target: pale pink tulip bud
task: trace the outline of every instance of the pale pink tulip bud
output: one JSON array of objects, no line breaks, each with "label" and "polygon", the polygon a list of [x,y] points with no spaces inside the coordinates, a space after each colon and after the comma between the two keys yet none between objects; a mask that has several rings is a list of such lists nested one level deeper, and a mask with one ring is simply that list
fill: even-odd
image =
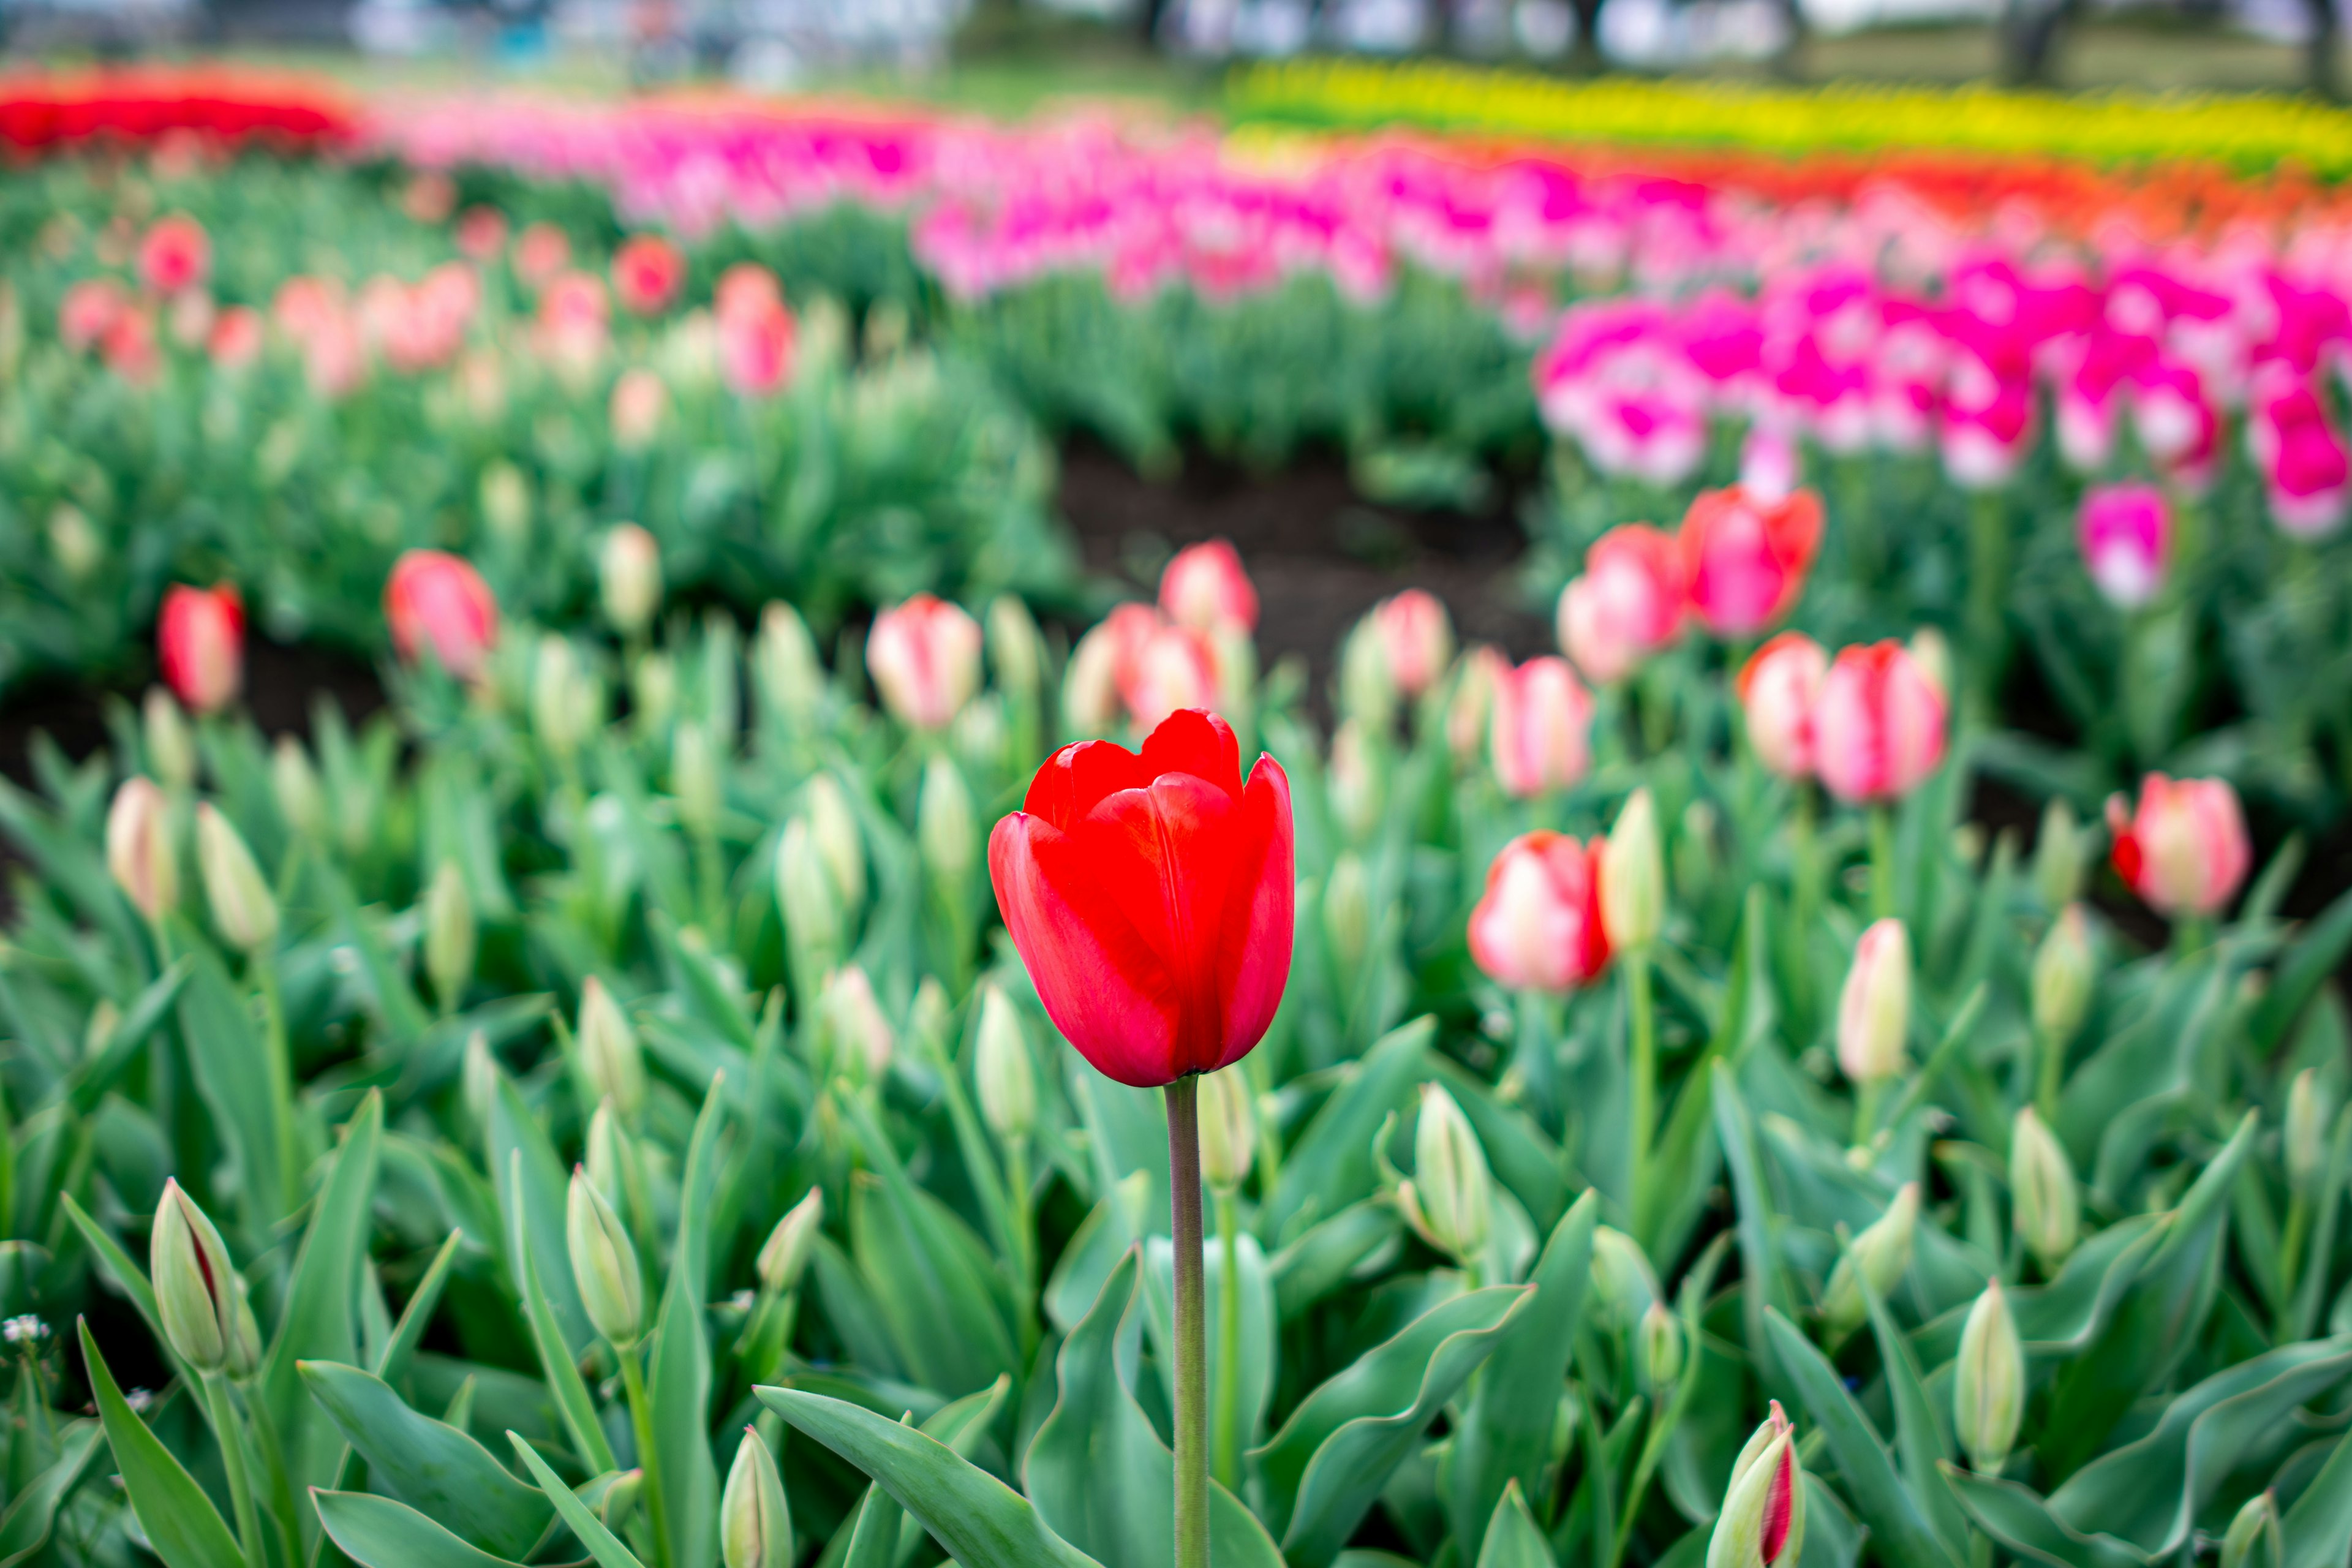
[{"label": "pale pink tulip bud", "polygon": [[1496,669],[1490,729],[1492,761],[1496,778],[1507,793],[1520,799],[1570,786],[1581,780],[1589,769],[1591,699],[1564,658],[1544,655],[1513,669]]},{"label": "pale pink tulip bud", "polygon": [[721,274],[714,292],[713,313],[722,321],[782,308],[785,300],[775,273],[757,263],[748,261],[732,264]]},{"label": "pale pink tulip bud", "polygon": [[1945,757],[1948,706],[1944,689],[1904,645],[1891,640],[1842,649],[1824,678],[1813,708],[1814,766],[1824,786],[1848,803],[1888,802],[1906,795],[1936,771]]},{"label": "pale pink tulip bud", "polygon": [[602,607],[607,622],[627,637],[642,636],[659,607],[662,592],[662,568],[658,543],[649,531],[632,521],[616,525],[605,534],[599,553],[599,575]]},{"label": "pale pink tulip bud", "polygon": [[153,293],[169,296],[203,284],[209,272],[211,255],[209,237],[201,224],[186,215],[174,214],[155,221],[142,238],[137,259],[141,283]]},{"label": "pale pink tulip bud", "polygon": [[1861,936],[1841,994],[1837,1022],[1837,1058],[1845,1076],[1855,1084],[1880,1082],[1899,1073],[1904,1063],[1907,1038],[1912,984],[1910,947],[1906,928],[1900,921],[1890,917],[1874,921]]},{"label": "pale pink tulip bud", "polygon": [[796,360],[797,323],[793,312],[780,302],[770,306],[719,312],[718,334],[721,375],[730,390],[743,397],[765,397],[778,393],[791,382]]},{"label": "pale pink tulip bud", "polygon": [[1446,709],[1445,724],[1448,746],[1457,762],[1466,763],[1475,757],[1486,739],[1496,688],[1511,677],[1511,666],[1498,649],[1481,644],[1471,648],[1465,656]]},{"label": "pale pink tulip bud", "polygon": [[1821,542],[1824,521],[1820,499],[1811,490],[1800,490],[1769,504],[1735,487],[1700,493],[1686,513],[1677,536],[1690,607],[1716,637],[1727,639],[1750,637],[1788,612],[1801,595]]},{"label": "pale pink tulip bud", "polygon": [[537,290],[568,266],[572,253],[565,232],[549,223],[540,222],[528,226],[518,238],[511,261],[516,273],[528,288]]},{"label": "pale pink tulip bud", "polygon": [[2251,868],[2252,851],[2238,796],[2228,782],[2216,778],[2175,780],[2153,772],[2144,778],[2137,812],[2131,812],[2120,793],[2108,800],[2106,811],[2113,839],[2113,865],[2125,882],[2150,907],[2172,917],[2215,914],[2232,899]]},{"label": "pale pink tulip bud", "polygon": [[1380,645],[1385,654],[1389,678],[1395,690],[1409,698],[1419,697],[1433,687],[1454,657],[1454,634],[1444,604],[1423,589],[1408,589],[1378,604],[1371,613]]},{"label": "pale pink tulip bud", "polygon": [[1589,846],[1565,835],[1538,829],[1507,843],[1490,867],[1485,892],[1468,921],[1468,941],[1473,958],[1486,973],[1509,988],[1562,993],[1592,980],[1605,968],[1612,950],[1601,911],[1601,859],[1605,840],[1596,837]]},{"label": "pale pink tulip bud", "polygon": [[58,331],[61,342],[69,349],[83,351],[101,343],[119,319],[132,310],[131,300],[121,286],[110,278],[91,278],[76,281],[66,289],[59,309]]},{"label": "pale pink tulip bud", "polygon": [[428,653],[452,676],[467,680],[478,675],[499,636],[499,606],[477,571],[462,558],[436,550],[410,550],[395,561],[385,587],[385,615],[395,650],[404,660],[415,664]]},{"label": "pale pink tulip bud", "polygon": [[922,593],[876,616],[866,648],[868,668],[887,707],[903,722],[919,730],[939,730],[953,720],[978,689],[982,636],[979,623],[961,607]]},{"label": "pale pink tulip bud", "polygon": [[135,908],[151,920],[157,920],[177,905],[178,853],[167,799],[159,784],[143,776],[133,776],[120,785],[110,806],[105,830],[105,858],[111,877]]},{"label": "pale pink tulip bud", "polygon": [[668,390],[657,374],[640,365],[625,371],[616,380],[610,398],[609,417],[614,441],[622,451],[638,452],[652,443],[660,429],[668,409]]},{"label": "pale pink tulip bud", "polygon": [[1122,674],[1130,668],[1142,642],[1148,640],[1158,625],[1157,613],[1149,606],[1130,604],[1116,607],[1110,616],[1083,635],[1074,648],[1063,679],[1063,707],[1065,721],[1071,732],[1097,736],[1109,730],[1118,716]]},{"label": "pale pink tulip bud", "polygon": [[1675,537],[1647,524],[1633,523],[1614,528],[1596,541],[1587,553],[1584,574],[1569,583],[1559,602],[1556,625],[1560,646],[1588,679],[1612,686],[1632,674],[1650,657],[1671,643],[1680,629],[1685,611],[1684,566]]},{"label": "pale pink tulip bud", "polygon": [[258,311],[246,306],[236,306],[221,311],[212,324],[206,345],[208,354],[215,365],[226,371],[242,370],[257,362],[264,346],[264,321]]},{"label": "pale pink tulip bud", "polygon": [[1813,711],[1829,667],[1828,654],[1816,641],[1801,633],[1784,632],[1769,639],[1750,657],[1736,681],[1749,742],[1759,761],[1769,771],[1793,781],[1811,776],[1815,767]]},{"label": "pale pink tulip bud", "polygon": [[1217,652],[1206,635],[1190,626],[1162,624],[1137,647],[1131,663],[1120,679],[1122,699],[1133,723],[1140,732],[1148,733],[1170,714],[1182,709],[1213,710],[1221,706]]},{"label": "pale pink tulip bud", "polygon": [[2148,604],[2163,586],[2171,551],[2172,520],[2167,498],[2158,487],[2143,484],[2116,484],[2092,488],[2084,496],[2078,515],[2078,536],[2085,566],[2103,596],[2120,609],[2135,609]]},{"label": "pale pink tulip bud", "polygon": [[1254,632],[1259,614],[1258,596],[1230,542],[1219,539],[1188,547],[1176,554],[1164,570],[1158,595],[1160,607],[1176,624],[1206,633],[1229,626]]},{"label": "pale pink tulip bud", "polygon": [[163,679],[183,705],[198,713],[216,712],[235,699],[241,686],[245,619],[241,599],[234,584],[224,584],[209,590],[178,584],[166,591],[157,626],[158,661]]}]

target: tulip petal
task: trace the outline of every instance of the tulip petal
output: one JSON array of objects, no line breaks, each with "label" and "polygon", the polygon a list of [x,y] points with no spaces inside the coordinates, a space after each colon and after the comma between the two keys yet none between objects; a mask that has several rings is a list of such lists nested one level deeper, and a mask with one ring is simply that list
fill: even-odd
[{"label": "tulip petal", "polygon": [[1100,802],[1068,835],[1095,882],[1153,954],[1170,983],[1174,1027],[1169,1078],[1213,1067],[1222,1051],[1217,956],[1239,849],[1235,801],[1215,785],[1188,773],[1162,773],[1146,789],[1118,792]]},{"label": "tulip petal", "polygon": [[1154,773],[1142,760],[1112,742],[1092,741],[1062,747],[1039,769],[1025,796],[1024,809],[1066,832],[1107,796],[1118,791],[1142,788],[1150,784]]},{"label": "tulip petal", "polygon": [[1296,884],[1289,784],[1286,773],[1270,756],[1260,756],[1242,794],[1237,827],[1244,856],[1234,868],[1226,913],[1219,930],[1218,980],[1222,1016],[1222,1051],[1211,1068],[1222,1068],[1242,1058],[1262,1039],[1282,999],[1291,964]]},{"label": "tulip petal", "polygon": [[1144,742],[1140,759],[1150,779],[1169,773],[1187,773],[1211,783],[1233,796],[1242,793],[1237,737],[1228,724],[1216,715],[1198,709],[1177,710],[1156,727]]}]

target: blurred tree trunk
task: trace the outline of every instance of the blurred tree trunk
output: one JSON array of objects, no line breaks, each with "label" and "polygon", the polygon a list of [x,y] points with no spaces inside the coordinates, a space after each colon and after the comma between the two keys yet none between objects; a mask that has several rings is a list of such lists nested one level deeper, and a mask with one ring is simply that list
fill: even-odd
[{"label": "blurred tree trunk", "polygon": [[2332,102],[2343,95],[2339,74],[2341,40],[2336,0],[2306,0],[2311,26],[2307,60],[2308,86],[2314,93]]},{"label": "blurred tree trunk", "polygon": [[1584,74],[1597,74],[1605,68],[1598,40],[1598,21],[1605,0],[1571,0],[1576,24],[1576,32],[1569,62],[1570,69]]},{"label": "blurred tree trunk", "polygon": [[2013,85],[2041,85],[2047,80],[2050,53],[2063,25],[2071,20],[2080,8],[2080,0],[2011,0],[2001,26],[2005,79]]}]

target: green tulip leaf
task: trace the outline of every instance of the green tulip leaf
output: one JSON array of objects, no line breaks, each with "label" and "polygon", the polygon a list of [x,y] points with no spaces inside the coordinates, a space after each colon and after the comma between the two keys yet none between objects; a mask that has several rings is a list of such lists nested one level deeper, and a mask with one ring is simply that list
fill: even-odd
[{"label": "green tulip leaf", "polygon": [[1857,1266],[1853,1271],[1876,1341],[1896,1426],[1896,1446],[1904,1479],[1944,1547],[1956,1561],[1966,1561],[1969,1534],[1964,1512],[1944,1481],[1939,1467],[1955,1457],[1956,1450],[1944,1409],[1930,1400],[1925,1389],[1925,1380],[1908,1342],[1864,1270]]},{"label": "green tulip leaf", "polygon": [[513,1560],[479,1551],[429,1516],[396,1500],[366,1493],[313,1489],[310,1497],[326,1534],[343,1553],[364,1568],[510,1568]]},{"label": "green tulip leaf", "polygon": [[299,1368],[312,1395],[368,1464],[370,1481],[459,1535],[498,1555],[519,1560],[527,1554],[549,1524],[549,1506],[540,1492],[518,1480],[467,1433],[411,1409],[387,1384],[357,1367],[307,1360]]},{"label": "green tulip leaf", "polygon": [[82,1208],[70,1193],[59,1193],[59,1202],[64,1212],[97,1256],[108,1274],[135,1308],[176,1380],[190,1384],[194,1379],[164,1334],[152,1286],[144,1269]]},{"label": "green tulip leaf", "polygon": [[[1800,1568],[1853,1568],[1860,1560],[1864,1534],[1841,1500],[1822,1479],[1807,1470],[1803,1475],[1807,1497],[1804,1542]],[[1692,1534],[1704,1537],[1709,1531],[1696,1531]]]},{"label": "green tulip leaf", "polygon": [[1139,1170],[1124,1176],[1092,1209],[1073,1234],[1045,1288],[1043,1305],[1047,1321],[1066,1333],[1086,1316],[1118,1263],[1142,1237],[1140,1227],[1151,1191],[1150,1176]]},{"label": "green tulip leaf", "polygon": [[507,1435],[511,1445],[559,1516],[602,1568],[645,1568],[632,1552],[616,1537],[520,1434],[510,1431]]},{"label": "green tulip leaf", "polygon": [[1736,1231],[1742,1261],[1742,1300],[1748,1351],[1769,1381],[1775,1369],[1773,1338],[1767,1331],[1767,1317],[1775,1312],[1784,1314],[1794,1310],[1775,1237],[1776,1217],[1756,1145],[1753,1121],[1730,1066],[1719,1059],[1708,1066],[1717,1132],[1732,1178],[1736,1207]]},{"label": "green tulip leaf", "polygon": [[1475,1562],[1478,1568],[1559,1568],[1550,1545],[1528,1511],[1515,1478],[1506,1482],[1500,1500],[1484,1527],[1483,1542]]},{"label": "green tulip leaf", "polygon": [[508,1268],[528,1301],[525,1273],[534,1276],[554,1331],[551,1343],[571,1361],[594,1340],[571,1267],[564,1229],[567,1174],[539,1115],[525,1102],[514,1083],[502,1072],[496,1072],[485,1153],[504,1225]]},{"label": "green tulip leaf", "polygon": [[898,1349],[899,1359],[919,1383],[956,1396],[987,1387],[999,1376],[1013,1371],[1017,1359],[1000,1275],[981,1240],[946,1204],[911,1181],[882,1131],[861,1110],[853,1115],[871,1169],[852,1180],[849,1219],[852,1252],[871,1290],[873,1303]]},{"label": "green tulip leaf", "polygon": [[37,1555],[49,1541],[59,1505],[82,1478],[100,1447],[103,1429],[100,1421],[72,1421],[60,1432],[56,1458],[12,1498],[0,1522],[0,1568],[10,1568]]},{"label": "green tulip leaf", "polygon": [[[510,1173],[507,1186],[515,1194],[509,1213],[509,1258],[520,1270],[518,1283],[525,1320],[530,1331],[548,1386],[577,1453],[596,1474],[618,1468],[583,1376],[564,1340],[562,1329],[545,1293],[529,1227],[534,1203],[522,1173],[526,1156],[523,1149],[509,1150]],[[571,1278],[567,1254],[558,1254],[566,1281]]]},{"label": "green tulip leaf", "polygon": [[2347,1434],[2282,1521],[2285,1552],[2284,1568],[2340,1568],[2352,1552],[2352,1434]]},{"label": "green tulip leaf", "polygon": [[1976,1475],[1948,1464],[1942,1468],[1948,1483],[1979,1526],[2000,1543],[2022,1557],[2061,1568],[2147,1568],[2148,1558],[2133,1546],[2105,1534],[2083,1535],[2052,1511],[2043,1499],[2021,1484],[1991,1477]]},{"label": "green tulip leaf", "polygon": [[1434,1018],[1425,1016],[1406,1023],[1379,1039],[1347,1071],[1347,1076],[1284,1156],[1274,1192],[1260,1209],[1259,1232],[1282,1241],[1295,1218],[1329,1216],[1375,1191],[1379,1176],[1370,1147],[1383,1120],[1407,1104],[1414,1087],[1428,1077],[1427,1056],[1437,1031]]},{"label": "green tulip leaf", "polygon": [[2269,984],[2247,1027],[2255,1050],[2267,1058],[2286,1038],[2311,999],[2352,950],[2352,891],[2346,891],[2305,926],[2271,970]]},{"label": "green tulip leaf", "polygon": [[233,1157],[244,1205],[255,1231],[268,1230],[294,1208],[285,1158],[290,1145],[280,1126],[269,1074],[255,1066],[264,1059],[264,1046],[253,1012],[212,950],[200,948],[194,955],[194,967],[176,1001],[179,1026],[196,1086]]},{"label": "green tulip leaf", "polygon": [[839,1568],[892,1568],[898,1538],[893,1523],[901,1511],[890,1503],[878,1486],[870,1484],[860,1497],[859,1504],[841,1528],[844,1547],[838,1559]]},{"label": "green tulip leaf", "polygon": [[245,1568],[244,1554],[207,1494],[125,1401],[85,1321],[79,1325],[79,1339],[91,1390],[119,1474],[140,1528],[167,1568]]},{"label": "green tulip leaf", "polygon": [[[297,1361],[314,1360],[350,1363],[358,1361],[357,1297],[371,1230],[371,1207],[375,1195],[383,1125],[382,1093],[371,1090],[352,1117],[312,1209],[288,1288],[286,1310],[261,1370],[257,1391],[268,1404],[281,1442],[289,1481],[298,1488],[332,1483],[340,1472],[343,1445],[341,1434],[304,1394]],[[313,1524],[304,1520],[306,1542]]]},{"label": "green tulip leaf", "polygon": [[[1275,1386],[1278,1346],[1276,1306],[1265,1260],[1255,1237],[1244,1233],[1235,1238],[1235,1254],[1240,1288],[1237,1443],[1244,1449],[1259,1442]],[[1173,1373],[1174,1257],[1171,1241],[1157,1236],[1146,1243],[1142,1302],[1168,1409],[1176,1400]],[[1203,1272],[1208,1325],[1205,1346],[1207,1387],[1219,1388],[1224,1351],[1221,1324],[1224,1258],[1223,1243],[1213,1235],[1204,1247]]]},{"label": "green tulip leaf", "polygon": [[183,955],[140,993],[97,1050],[72,1072],[67,1091],[68,1101],[79,1115],[89,1115],[172,1011],[195,963],[192,956]]},{"label": "green tulip leaf", "polygon": [[680,1186],[677,1236],[654,1337],[647,1354],[653,1433],[666,1499],[671,1563],[703,1563],[716,1556],[719,1483],[709,1435],[712,1372],[702,1286],[708,1265],[708,1214],[714,1180],[712,1166],[721,1109],[721,1079],[713,1078],[690,1137]]}]

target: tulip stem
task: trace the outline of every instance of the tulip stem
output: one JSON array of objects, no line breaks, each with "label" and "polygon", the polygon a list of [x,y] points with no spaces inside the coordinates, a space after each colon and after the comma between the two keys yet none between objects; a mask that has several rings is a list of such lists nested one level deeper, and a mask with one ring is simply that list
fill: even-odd
[{"label": "tulip stem", "polygon": [[1222,1247],[1220,1292],[1220,1349],[1215,1405],[1213,1467],[1216,1479],[1231,1491],[1240,1489],[1240,1435],[1241,1290],[1237,1245],[1239,1226],[1235,1194],[1222,1189],[1213,1194]]},{"label": "tulip stem", "polygon": [[2034,1029],[2033,1034],[2037,1046],[2038,1079],[2034,1102],[2037,1114],[2046,1122],[2054,1123],[2062,1093],[2067,1041],[2047,1029]]},{"label": "tulip stem", "polygon": [[221,1452],[239,1540],[248,1568],[269,1568],[268,1549],[262,1536],[243,1436],[224,1374],[215,1370],[201,1374],[206,1411]]},{"label": "tulip stem", "polygon": [[1186,1075],[1165,1086],[1170,1140],[1175,1312],[1174,1568],[1208,1568],[1208,1491],[1202,1199],[1197,1117],[1197,1076]]},{"label": "tulip stem", "polygon": [[636,1347],[616,1347],[635,1441],[637,1463],[643,1477],[643,1489],[654,1539],[654,1554],[657,1568],[665,1568],[670,1560],[670,1541],[667,1524],[667,1510],[653,1428],[651,1405]]},{"label": "tulip stem", "polygon": [[1655,1114],[1656,1078],[1654,1022],[1650,965],[1646,948],[1637,948],[1624,954],[1624,967],[1631,1035],[1628,1212],[1637,1216],[1643,1215]]},{"label": "tulip stem", "polygon": [[[291,1184],[298,1169],[298,1158],[289,1044],[281,987],[272,957],[268,952],[256,952],[249,960],[248,970],[257,985],[262,1002],[274,1126],[279,1152],[280,1184]],[[287,1211],[286,1189],[282,1184],[279,1192],[269,1195],[273,1208],[268,1219],[274,1224]]]},{"label": "tulip stem", "polygon": [[1014,1136],[1004,1141],[1005,1182],[1009,1209],[1008,1224],[1017,1279],[1022,1356],[1025,1364],[1034,1354],[1042,1336],[1035,1311],[1037,1258],[1031,1174],[1026,1136]]},{"label": "tulip stem", "polygon": [[1886,919],[1896,915],[1895,856],[1894,826],[1891,808],[1884,804],[1871,805],[1868,813],[1872,895],[1874,919]]}]

